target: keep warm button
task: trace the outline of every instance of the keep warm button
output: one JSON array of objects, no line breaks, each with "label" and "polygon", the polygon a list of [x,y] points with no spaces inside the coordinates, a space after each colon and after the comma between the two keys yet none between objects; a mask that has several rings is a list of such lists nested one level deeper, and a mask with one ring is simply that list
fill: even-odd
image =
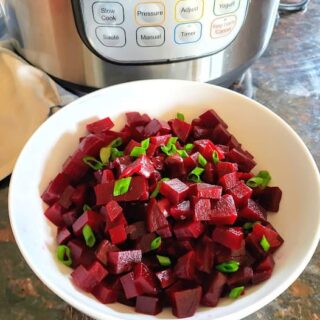
[{"label": "keep warm button", "polygon": [[236,25],[237,21],[237,17],[234,15],[230,15],[213,20],[211,27],[211,37],[214,38],[224,37],[229,35],[234,29]]},{"label": "keep warm button", "polygon": [[155,47],[162,46],[165,40],[165,31],[163,27],[158,26],[156,27],[141,27],[137,29],[137,44],[142,47]]}]

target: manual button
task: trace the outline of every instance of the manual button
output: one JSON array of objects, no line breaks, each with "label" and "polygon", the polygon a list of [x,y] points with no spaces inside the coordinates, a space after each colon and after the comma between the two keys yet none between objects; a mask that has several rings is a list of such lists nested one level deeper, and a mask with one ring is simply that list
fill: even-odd
[{"label": "manual button", "polygon": [[157,26],[159,27],[141,27],[137,29],[137,44],[142,47],[155,47],[163,45],[165,41],[165,31],[163,27]]},{"label": "manual button", "polygon": [[120,3],[114,2],[95,2],[93,5],[93,13],[95,21],[100,24],[114,25],[118,25],[123,23],[124,21],[124,11],[123,7]]},{"label": "manual button", "polygon": [[156,2],[152,3],[141,3],[136,6],[135,13],[137,23],[142,25],[149,24],[156,24],[158,25],[163,23],[165,19],[165,8],[163,3],[157,2],[159,3]]},{"label": "manual button", "polygon": [[96,30],[96,35],[99,40],[104,46],[111,47],[121,47],[125,46],[126,42],[126,37],[124,29],[120,27],[97,27]]}]

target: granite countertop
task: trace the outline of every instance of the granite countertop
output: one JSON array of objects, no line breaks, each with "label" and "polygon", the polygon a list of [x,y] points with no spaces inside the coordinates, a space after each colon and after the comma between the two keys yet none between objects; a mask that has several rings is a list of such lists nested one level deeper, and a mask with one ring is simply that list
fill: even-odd
[{"label": "granite countertop", "polygon": [[[308,11],[282,16],[266,52],[252,68],[254,91],[254,98],[271,109],[289,123],[301,137],[312,153],[319,168],[320,166],[320,27],[320,1],[311,1]],[[60,319],[84,320],[89,318],[69,306],[43,285],[30,269],[22,257],[16,244],[10,227],[7,204],[9,177],[0,183],[0,255],[1,259],[0,274],[0,320],[36,320],[46,318],[47,320]],[[275,300],[259,311],[245,319],[254,320],[261,319],[268,320],[283,319],[320,320],[320,251],[319,247],[306,269],[293,285]]]}]

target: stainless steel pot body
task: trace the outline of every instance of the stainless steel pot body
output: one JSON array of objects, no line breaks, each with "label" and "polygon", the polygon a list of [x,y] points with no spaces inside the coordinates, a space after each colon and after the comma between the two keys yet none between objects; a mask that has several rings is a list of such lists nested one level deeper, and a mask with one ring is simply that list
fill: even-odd
[{"label": "stainless steel pot body", "polygon": [[[167,59],[166,55],[172,52],[169,43],[165,49],[153,50],[158,57],[154,60],[139,61],[139,52],[143,52],[144,56],[146,51],[138,51],[134,53],[136,61],[116,61],[103,56],[97,47],[104,49],[100,44],[95,48],[95,43],[90,37],[91,21],[87,19],[83,2],[93,0],[0,0],[0,4],[2,8],[2,22],[5,21],[6,31],[14,42],[14,46],[18,53],[31,63],[57,78],[77,85],[98,88],[133,80],[160,78],[183,79],[227,85],[239,77],[264,51],[270,39],[274,26],[279,4],[279,0],[237,0],[246,2],[243,20],[235,37],[227,45],[216,52],[205,52],[175,59]],[[138,26],[133,35],[127,30],[126,39],[133,44],[138,40],[138,29],[149,30],[155,30],[160,27],[148,28],[144,26]],[[202,29],[211,28],[211,34],[216,31],[218,18],[213,22],[202,22]],[[223,5],[223,0],[177,0],[176,9],[184,1],[203,1],[205,6],[211,1],[215,7],[215,1],[220,1]],[[200,44],[194,43],[183,47],[185,51],[196,52]],[[116,30],[109,27],[96,25],[94,30]],[[4,32],[4,24],[0,24],[0,37]],[[119,51],[114,50],[113,58],[116,58]],[[166,0],[161,2],[173,3],[175,0]],[[122,4],[123,9],[126,14],[126,5]],[[193,22],[185,26],[194,25],[199,22]],[[127,57],[134,51],[127,51]],[[145,0],[141,0],[142,4],[149,3]],[[100,12],[105,12],[99,6]],[[175,30],[179,25],[177,21]],[[97,2],[92,2],[93,7]],[[117,29],[123,29],[121,25]],[[202,47],[207,43],[203,42]]]}]

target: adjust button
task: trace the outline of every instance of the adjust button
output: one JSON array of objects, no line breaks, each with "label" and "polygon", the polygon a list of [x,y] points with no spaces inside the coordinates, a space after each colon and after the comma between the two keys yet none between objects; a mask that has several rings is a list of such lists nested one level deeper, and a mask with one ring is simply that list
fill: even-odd
[{"label": "adjust button", "polygon": [[214,11],[215,15],[222,15],[232,13],[238,10],[240,4],[240,0],[215,0]]},{"label": "adjust button", "polygon": [[155,3],[141,3],[137,5],[135,11],[136,19],[137,23],[142,25],[151,24],[156,24],[158,25],[163,23],[165,19],[165,8],[163,3],[157,2],[153,2]]},{"label": "adjust button", "polygon": [[195,23],[186,23],[177,25],[176,29],[175,30],[175,42],[179,44],[184,44],[198,42],[201,37],[202,27],[201,23],[197,22]]},{"label": "adjust button", "polygon": [[181,0],[177,2],[176,7],[176,20],[179,21],[192,21],[201,19],[203,15],[203,0]]},{"label": "adjust button", "polygon": [[157,26],[159,27],[141,27],[137,29],[137,44],[142,47],[155,47],[163,45],[165,41],[165,31],[163,27]]},{"label": "adjust button", "polygon": [[102,26],[96,28],[96,33],[97,37],[104,46],[111,47],[121,47],[125,46],[126,42],[126,35],[124,29],[120,27],[102,27]]},{"label": "adjust button", "polygon": [[114,2],[95,2],[93,5],[93,13],[95,21],[100,24],[114,25],[118,25],[123,23],[124,21],[124,11],[123,7],[120,3]]}]

